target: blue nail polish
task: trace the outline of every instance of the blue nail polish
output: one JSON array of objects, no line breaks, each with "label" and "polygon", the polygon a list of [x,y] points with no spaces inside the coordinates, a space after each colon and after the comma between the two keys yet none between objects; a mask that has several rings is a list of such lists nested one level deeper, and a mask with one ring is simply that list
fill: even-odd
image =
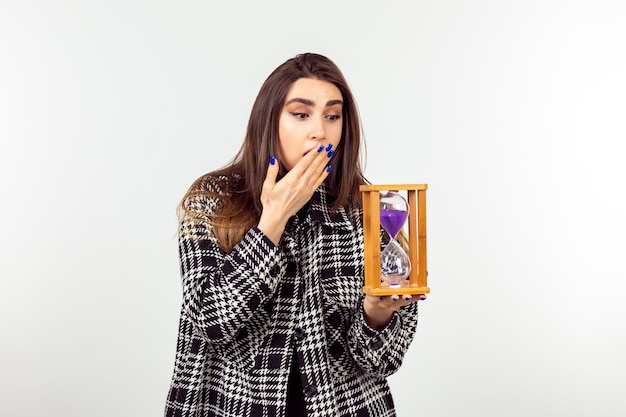
[{"label": "blue nail polish", "polygon": [[422,301],[427,299],[427,297],[426,296],[422,296],[421,295],[420,300],[422,300]]},{"label": "blue nail polish", "polygon": [[381,296],[379,298],[381,301],[384,300],[385,297]]},{"label": "blue nail polish", "polygon": [[399,299],[399,297],[394,296],[393,298],[392,296],[392,301],[395,302],[397,302]]},{"label": "blue nail polish", "polygon": [[331,171],[332,167],[332,165],[328,165],[327,169],[326,167],[326,172],[329,173]]},{"label": "blue nail polish", "polygon": [[271,155],[273,156],[270,156],[270,163],[271,165],[275,165],[275,156]]},{"label": "blue nail polish", "polygon": [[408,296],[404,298],[405,301],[409,301],[413,298],[412,297]]},{"label": "blue nail polish", "polygon": [[330,144],[326,147],[326,150],[327,152],[330,151],[333,146],[334,145]]},{"label": "blue nail polish", "polygon": [[328,152],[328,158],[329,158],[334,154],[334,150],[332,150]]},{"label": "blue nail polish", "polygon": [[324,148],[324,147],[322,144],[318,149],[317,151],[318,153],[322,151]]}]

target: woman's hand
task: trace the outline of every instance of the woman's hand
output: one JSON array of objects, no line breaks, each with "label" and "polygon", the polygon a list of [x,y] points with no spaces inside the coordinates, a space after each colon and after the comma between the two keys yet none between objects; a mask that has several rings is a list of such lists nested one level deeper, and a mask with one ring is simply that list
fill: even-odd
[{"label": "woman's hand", "polygon": [[420,295],[412,296],[409,294],[404,295],[396,295],[381,297],[370,295],[366,295],[363,306],[365,321],[372,329],[381,330],[388,324],[396,310],[411,303],[426,299],[426,295]]},{"label": "woman's hand", "polygon": [[299,162],[280,180],[276,181],[279,170],[279,163],[272,157],[263,186],[261,197],[261,201],[263,208],[258,227],[274,244],[278,245],[288,219],[299,211],[310,199],[315,191],[323,182],[329,174],[331,167],[328,163],[332,154],[331,145],[320,144],[318,148],[307,152]]}]

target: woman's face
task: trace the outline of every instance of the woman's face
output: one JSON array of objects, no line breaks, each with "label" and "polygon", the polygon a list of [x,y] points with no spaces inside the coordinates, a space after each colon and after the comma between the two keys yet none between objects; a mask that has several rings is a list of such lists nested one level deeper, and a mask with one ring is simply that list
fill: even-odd
[{"label": "woman's face", "polygon": [[301,78],[294,82],[287,94],[279,120],[279,156],[281,164],[288,170],[292,169],[303,156],[312,149],[317,149],[321,145],[332,144],[335,150],[341,140],[343,123],[342,119],[343,99],[339,90],[333,83],[310,78]]}]

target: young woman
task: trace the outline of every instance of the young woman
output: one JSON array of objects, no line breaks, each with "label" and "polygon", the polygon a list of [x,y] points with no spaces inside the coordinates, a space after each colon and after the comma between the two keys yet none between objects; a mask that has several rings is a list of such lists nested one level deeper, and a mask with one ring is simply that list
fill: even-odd
[{"label": "young woman", "polygon": [[277,68],[264,83],[253,106],[244,143],[231,164],[198,178],[182,199],[179,239],[183,300],[174,374],[166,404],[166,416],[268,417],[277,416],[336,416],[381,417],[396,416],[386,377],[398,370],[417,326],[417,303],[409,295],[379,298],[362,294],[364,272],[362,215],[359,185],[366,183],[359,161],[361,137],[357,105],[339,68],[325,56],[307,53],[288,60]]}]

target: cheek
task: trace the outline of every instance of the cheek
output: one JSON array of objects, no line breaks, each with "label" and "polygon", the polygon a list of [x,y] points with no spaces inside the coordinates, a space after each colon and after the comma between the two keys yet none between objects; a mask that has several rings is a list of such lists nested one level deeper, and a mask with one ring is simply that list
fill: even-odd
[{"label": "cheek", "polygon": [[279,149],[284,152],[288,147],[290,136],[291,138],[290,130],[288,125],[282,121],[281,121],[279,125],[278,134],[278,141]]},{"label": "cheek", "polygon": [[293,143],[293,133],[288,127],[284,126],[281,128],[279,128],[279,132],[278,145],[279,149],[278,153],[279,158],[282,164],[285,169],[290,170],[294,165],[296,161]]},{"label": "cheek", "polygon": [[282,147],[286,147],[293,142],[295,137],[297,137],[297,124],[288,118],[281,117],[278,128],[279,141]]},{"label": "cheek", "polygon": [[279,144],[279,148],[280,148],[282,152],[288,154],[293,142],[293,133],[288,126],[284,126],[280,128],[278,133],[279,135],[278,140]]},{"label": "cheek", "polygon": [[342,131],[343,131],[341,126],[340,125],[337,129],[333,130],[329,138],[329,139],[335,146],[339,144],[341,140],[342,135]]}]

